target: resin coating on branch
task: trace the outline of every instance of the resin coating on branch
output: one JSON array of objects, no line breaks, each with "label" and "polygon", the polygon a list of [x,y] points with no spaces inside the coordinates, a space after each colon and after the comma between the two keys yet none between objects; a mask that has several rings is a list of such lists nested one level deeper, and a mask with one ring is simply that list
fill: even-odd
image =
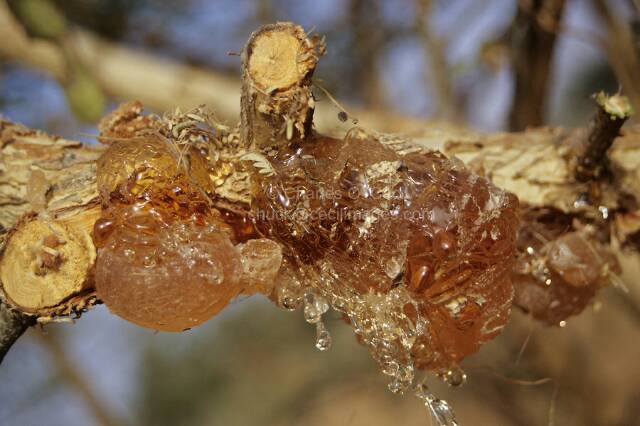
[{"label": "resin coating on branch", "polygon": [[213,208],[204,188],[195,184],[193,176],[203,164],[193,161],[181,163],[182,158],[171,141],[160,135],[150,135],[117,142],[111,145],[98,163],[98,182],[103,204],[103,215],[94,226],[94,239],[99,249],[96,267],[96,285],[98,296],[114,313],[141,326],[166,331],[180,331],[200,324],[215,315],[240,293],[250,293],[271,285],[278,269],[281,256],[279,246],[271,241],[254,240],[238,245],[234,227],[224,222],[228,216]]},{"label": "resin coating on branch", "polygon": [[482,343],[496,336],[507,321],[513,296],[510,275],[518,225],[516,197],[495,187],[486,180],[470,173],[459,162],[448,159],[438,152],[426,151],[402,154],[386,138],[355,128],[342,140],[318,137],[280,150],[270,158],[274,174],[258,175],[253,213],[258,231],[285,246],[285,260],[273,297],[282,307],[293,308],[307,302],[309,293],[316,304],[319,298],[326,300],[350,322],[361,341],[369,347],[385,373],[393,377],[392,388],[403,390],[413,381],[413,367],[441,370],[454,366],[462,359],[477,350]]}]

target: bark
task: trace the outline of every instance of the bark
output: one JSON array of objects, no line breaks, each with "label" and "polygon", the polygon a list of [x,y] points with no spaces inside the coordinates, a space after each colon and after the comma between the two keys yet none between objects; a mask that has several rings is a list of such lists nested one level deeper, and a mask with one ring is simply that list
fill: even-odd
[{"label": "bark", "polygon": [[[588,133],[587,129],[538,128],[518,133],[499,133],[481,136],[471,134],[443,141],[442,151],[449,156],[456,156],[477,173],[485,175],[495,184],[517,195],[521,203],[531,206],[549,208],[569,214],[580,210],[584,194],[589,193],[592,182],[579,181],[575,175],[575,152],[576,140],[584,140]],[[610,181],[600,182],[600,205],[608,206],[610,210],[620,209],[630,220],[638,211],[640,196],[640,128],[632,127],[618,137],[608,153],[614,175]],[[629,223],[628,232],[632,229]]]},{"label": "bark", "polygon": [[315,103],[311,89],[311,79],[320,55],[324,54],[324,47],[318,39],[309,39],[302,27],[289,23],[278,23],[265,26],[253,33],[243,51],[243,81],[241,101],[241,133],[246,146],[259,148],[276,147],[288,143],[294,138],[303,139],[310,134]]},{"label": "bark", "polygon": [[96,302],[88,268],[96,254],[89,231],[99,210],[96,205],[95,162],[103,150],[98,147],[88,147],[79,142],[68,141],[0,119],[0,249],[0,278],[2,285],[0,292],[0,352],[2,356],[27,327],[39,319],[45,321],[54,315],[78,314]]},{"label": "bark", "polygon": [[576,178],[581,181],[585,181],[601,179],[609,169],[608,158],[606,154],[619,134],[621,128],[624,123],[631,115],[632,109],[627,98],[618,95],[609,97],[601,93],[596,96],[598,108],[589,126],[585,140],[580,144],[576,157]]},{"label": "bark", "polygon": [[[17,256],[10,253],[33,252],[26,246],[45,239],[51,227],[72,224],[72,231],[90,238],[92,226],[99,212],[96,202],[95,163],[102,150],[98,147],[90,147],[2,121],[2,176],[0,182],[0,200],[3,226],[10,231],[3,234],[3,245],[7,240],[21,250],[12,251],[5,249],[0,271],[5,278],[5,265],[14,263],[6,256]],[[485,174],[498,185],[517,194],[523,204],[554,209],[567,213],[576,212],[575,202],[587,189],[589,184],[575,179],[571,140],[585,137],[586,130],[538,129],[525,132],[484,135],[435,127],[424,129],[415,141],[423,146],[442,149],[447,155],[455,155],[476,171]],[[640,251],[636,241],[640,231],[640,161],[640,127],[628,130],[619,138],[608,153],[615,176],[603,192],[607,197],[600,201],[613,212],[620,210],[612,221],[616,244]],[[56,314],[79,313],[95,302],[92,290],[91,265],[74,271],[75,285],[56,279],[55,286],[68,288],[58,305],[8,309],[7,304],[0,304],[2,319],[0,323],[0,351],[5,352],[28,325]],[[33,187],[38,187],[30,176],[39,169],[46,170],[46,184],[40,187],[46,194],[44,210],[34,214],[43,199]],[[3,279],[4,292],[20,290],[29,280]],[[26,274],[33,265],[33,259],[23,260],[17,271]],[[27,241],[17,239],[21,233],[30,235]],[[635,210],[628,210],[629,200],[634,200]],[[87,251],[95,254],[95,247],[85,247]],[[45,229],[33,224],[49,224]],[[31,278],[41,279],[34,273]]]}]

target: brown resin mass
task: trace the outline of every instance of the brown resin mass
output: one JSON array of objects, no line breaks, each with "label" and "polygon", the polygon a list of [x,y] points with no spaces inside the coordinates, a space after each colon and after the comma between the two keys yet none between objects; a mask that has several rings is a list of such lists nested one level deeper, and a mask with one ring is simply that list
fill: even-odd
[{"label": "brown resin mass", "polygon": [[591,303],[599,289],[609,284],[612,276],[620,272],[618,262],[611,250],[599,241],[588,226],[578,230],[571,230],[571,217],[562,219],[562,215],[557,212],[531,210],[526,211],[523,218],[526,224],[520,231],[518,239],[518,254],[512,277],[515,289],[515,304],[533,317],[551,325],[558,325],[571,316],[580,313]]},{"label": "brown resin mass", "polygon": [[346,316],[388,374],[396,378],[400,389],[410,380],[412,366],[435,370],[453,367],[464,357],[476,351],[482,343],[496,336],[507,321],[513,296],[510,274],[518,225],[516,197],[495,187],[486,180],[467,171],[459,162],[449,160],[436,151],[401,155],[392,147],[395,141],[355,128],[342,140],[316,138],[281,150],[269,158],[274,173],[258,174],[253,212],[259,232],[283,245],[287,270],[276,284],[274,298],[286,308],[307,302],[308,294],[323,298]]},{"label": "brown resin mass", "polygon": [[[317,325],[317,348],[326,349],[331,339],[320,318],[331,307],[342,313],[387,375],[392,376],[391,390],[401,391],[413,383],[414,367],[439,371],[454,368],[458,362],[498,334],[507,321],[513,296],[510,276],[518,226],[517,198],[468,171],[460,162],[425,149],[401,149],[408,142],[354,128],[341,140],[313,136],[277,149],[230,152],[223,158],[206,150],[184,149],[182,156],[171,138],[157,134],[115,142],[99,161],[98,182],[103,202],[103,216],[95,225],[94,238],[99,248],[96,273],[98,295],[114,313],[149,328],[176,331],[198,325],[219,311],[236,295],[260,292],[268,295],[279,305],[288,309],[303,308],[306,321]],[[248,208],[231,208],[215,192],[225,187],[223,169],[247,172]]]}]

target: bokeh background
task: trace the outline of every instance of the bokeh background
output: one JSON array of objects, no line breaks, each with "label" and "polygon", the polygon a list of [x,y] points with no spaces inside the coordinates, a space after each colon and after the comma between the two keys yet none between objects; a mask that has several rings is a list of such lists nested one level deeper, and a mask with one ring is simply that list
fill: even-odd
[{"label": "bokeh background", "polygon": [[[350,113],[372,127],[409,132],[447,122],[481,131],[520,130],[529,125],[584,126],[593,110],[590,95],[600,90],[615,92],[621,87],[636,102],[638,93],[640,38],[639,4],[631,0],[430,0],[136,0],[0,0],[0,112],[7,118],[69,138],[93,142],[95,120],[122,100],[137,97],[155,112],[207,103],[222,121],[234,124],[239,108],[239,53],[250,33],[264,23],[291,20],[325,36],[328,49],[317,70],[316,78]],[[358,345],[350,329],[335,315],[326,321],[335,341],[331,350],[323,354],[314,349],[315,329],[304,322],[301,312],[283,312],[260,297],[237,301],[204,326],[179,334],[157,333],[128,324],[99,306],[73,325],[53,325],[31,330],[11,349],[0,369],[0,425],[429,425],[427,411],[416,398],[391,395],[365,348]],[[517,311],[503,334],[463,364],[470,379],[462,388],[448,388],[433,377],[427,379],[436,393],[454,406],[461,425],[640,425],[640,260],[626,259],[623,279],[629,291],[605,289],[593,306],[561,328],[544,327]],[[339,110],[318,90],[318,103],[331,115]]]}]

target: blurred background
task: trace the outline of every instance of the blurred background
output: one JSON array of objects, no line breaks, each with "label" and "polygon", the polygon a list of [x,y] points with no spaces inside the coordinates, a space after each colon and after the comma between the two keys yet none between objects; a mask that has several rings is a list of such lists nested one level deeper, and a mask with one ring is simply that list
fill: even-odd
[{"label": "blurred background", "polygon": [[[640,103],[640,4],[631,0],[253,0],[11,0],[0,0],[0,111],[6,118],[59,135],[92,143],[97,119],[123,100],[138,99],[155,113],[207,103],[221,122],[235,123],[239,114],[239,53],[251,32],[262,24],[289,19],[325,36],[328,49],[317,70],[316,80],[367,127],[405,132],[446,123],[481,131],[519,130],[540,125],[585,126],[594,108],[590,96],[600,90],[616,92],[621,86],[638,111]],[[0,425],[429,425],[427,411],[416,398],[393,396],[364,347],[358,345],[349,328],[337,316],[326,321],[335,341],[331,350],[323,354],[314,349],[315,329],[304,322],[301,312],[283,312],[259,297],[236,302],[203,327],[179,334],[156,333],[128,324],[99,305],[74,325],[53,325],[31,330],[11,349],[0,369]],[[433,378],[427,379],[437,395],[452,404],[462,425],[640,425],[640,260],[628,262],[623,276],[630,293],[607,288],[592,308],[569,320],[565,328],[546,328],[517,311],[502,335],[464,363],[469,379],[465,386],[452,390]],[[318,90],[320,128],[337,132],[336,107]]]}]

